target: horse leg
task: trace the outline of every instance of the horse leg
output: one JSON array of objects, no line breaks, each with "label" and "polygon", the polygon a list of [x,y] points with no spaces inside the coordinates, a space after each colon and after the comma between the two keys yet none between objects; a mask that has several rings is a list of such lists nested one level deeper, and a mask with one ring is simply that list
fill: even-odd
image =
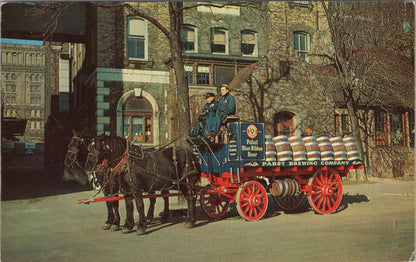
[{"label": "horse leg", "polygon": [[[164,209],[163,214],[161,220],[162,223],[164,223],[168,222],[170,217],[169,204],[169,197],[163,197],[164,203]],[[162,190],[161,193],[164,194],[169,194],[169,191],[167,190]]]},{"label": "horse leg", "polygon": [[190,229],[191,228],[193,228],[196,222],[196,199],[195,194],[194,185],[187,185],[185,189],[186,190],[183,190],[185,196],[187,200],[188,204],[187,216],[185,222],[185,226]]},{"label": "horse leg", "polygon": [[141,188],[138,188],[136,192],[133,193],[133,195],[135,199],[136,204],[136,208],[138,212],[139,216],[139,221],[136,234],[140,235],[144,235],[146,232],[147,223],[146,220],[144,209],[143,192]]},{"label": "horse leg", "polygon": [[[153,221],[154,217],[154,212],[156,200],[156,198],[151,197],[150,199],[149,197],[150,204],[148,210],[146,220],[147,218],[147,223],[149,224]],[[153,194],[156,193],[153,191],[148,193]]]},{"label": "horse leg", "polygon": [[120,223],[119,203],[119,201],[111,201],[113,202],[112,205],[114,217],[113,225],[111,227],[111,231],[116,231],[121,230]]},{"label": "horse leg", "polygon": [[134,209],[133,200],[132,196],[128,195],[130,196],[125,196],[126,215],[125,224],[124,222],[122,233],[124,234],[133,232],[134,222]]},{"label": "horse leg", "polygon": [[112,201],[106,201],[107,213],[107,220],[102,228],[104,230],[108,230],[110,229],[112,225],[114,220],[114,216],[112,206]]},{"label": "horse leg", "polygon": [[[104,230],[109,230],[114,223],[115,217],[114,218],[113,205],[112,201],[106,201],[107,213],[107,219],[103,227],[101,228]],[[103,191],[104,196],[107,197],[111,195],[111,190],[110,192],[109,188],[104,188]]]},{"label": "horse leg", "polygon": [[[113,216],[114,216],[113,224],[111,227],[111,231],[117,231],[121,229],[120,224],[120,220],[119,205],[119,201],[111,201],[112,203]],[[118,194],[119,188],[118,184],[113,181],[111,188],[112,195]]]}]

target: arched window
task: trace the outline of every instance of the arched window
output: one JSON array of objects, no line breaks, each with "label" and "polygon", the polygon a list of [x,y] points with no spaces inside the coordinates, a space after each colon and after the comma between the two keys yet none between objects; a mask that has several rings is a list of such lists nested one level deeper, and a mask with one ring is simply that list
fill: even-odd
[{"label": "arched window", "polygon": [[6,75],[6,80],[11,80],[11,75],[12,74],[8,73]]},{"label": "arched window", "polygon": [[153,140],[152,133],[153,135],[153,111],[151,103],[147,100],[143,98],[139,98],[134,96],[130,96],[126,101],[123,106],[123,133],[125,137],[127,136],[133,139],[138,142],[152,142]]},{"label": "arched window", "polygon": [[294,113],[286,111],[283,111],[276,114],[275,113],[274,120],[274,135],[276,136],[281,135],[292,136],[294,132],[294,129],[293,118],[295,115]]}]

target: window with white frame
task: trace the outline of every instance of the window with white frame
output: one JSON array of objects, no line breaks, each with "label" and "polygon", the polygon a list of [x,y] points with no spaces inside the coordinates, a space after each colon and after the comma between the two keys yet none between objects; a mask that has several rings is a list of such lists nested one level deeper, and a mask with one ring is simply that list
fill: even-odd
[{"label": "window with white frame", "polygon": [[194,69],[193,65],[185,65],[185,71],[187,75],[188,83],[189,85],[193,85],[194,83]]},{"label": "window with white frame", "polygon": [[213,28],[212,31],[212,38],[211,49],[212,53],[217,54],[228,54],[228,31],[224,29],[218,28]]},{"label": "window with white frame", "polygon": [[127,25],[127,55],[129,59],[136,60],[147,60],[147,23],[145,19],[139,18],[129,18]]},{"label": "window with white frame", "polygon": [[294,32],[294,48],[297,53],[298,57],[303,58],[301,59],[305,60],[308,54],[310,47],[310,37],[308,33],[304,32]]},{"label": "window with white frame", "polygon": [[206,65],[208,66],[202,65],[198,65],[197,68],[197,85],[209,85],[210,83],[210,66]]},{"label": "window with white frame", "polygon": [[243,56],[257,56],[257,33],[253,31],[248,30],[245,30],[241,31],[241,52]]},{"label": "window with white frame", "polygon": [[198,52],[198,45],[197,41],[198,37],[198,32],[196,27],[189,25],[185,25],[181,28],[181,32],[182,50],[184,52]]}]

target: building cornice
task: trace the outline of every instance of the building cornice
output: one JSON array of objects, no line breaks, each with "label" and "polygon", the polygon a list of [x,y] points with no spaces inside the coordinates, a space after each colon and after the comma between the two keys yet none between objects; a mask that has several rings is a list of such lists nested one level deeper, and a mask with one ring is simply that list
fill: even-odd
[{"label": "building cornice", "polygon": [[104,68],[97,68],[90,76],[90,78],[86,81],[91,81],[91,78],[95,75],[97,81],[110,81],[131,82],[150,83],[165,84],[169,84],[169,72],[165,71],[138,70],[134,69],[126,69]]}]

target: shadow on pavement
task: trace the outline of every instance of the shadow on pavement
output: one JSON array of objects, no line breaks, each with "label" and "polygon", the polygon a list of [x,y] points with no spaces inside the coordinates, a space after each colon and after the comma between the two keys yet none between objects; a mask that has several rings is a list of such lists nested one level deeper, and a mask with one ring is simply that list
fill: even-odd
[{"label": "shadow on pavement", "polygon": [[350,195],[347,193],[343,195],[343,197],[340,206],[337,208],[336,213],[340,212],[348,208],[349,204],[353,204],[357,203],[368,202],[370,201],[368,197],[366,195],[358,194],[358,193],[355,195]]},{"label": "shadow on pavement", "polygon": [[17,167],[4,167],[2,164],[1,171],[1,201],[10,200],[15,200],[51,196],[84,191],[91,190],[91,185],[83,186],[75,182],[66,182],[62,180],[63,170],[58,168],[50,169],[35,166]]}]

